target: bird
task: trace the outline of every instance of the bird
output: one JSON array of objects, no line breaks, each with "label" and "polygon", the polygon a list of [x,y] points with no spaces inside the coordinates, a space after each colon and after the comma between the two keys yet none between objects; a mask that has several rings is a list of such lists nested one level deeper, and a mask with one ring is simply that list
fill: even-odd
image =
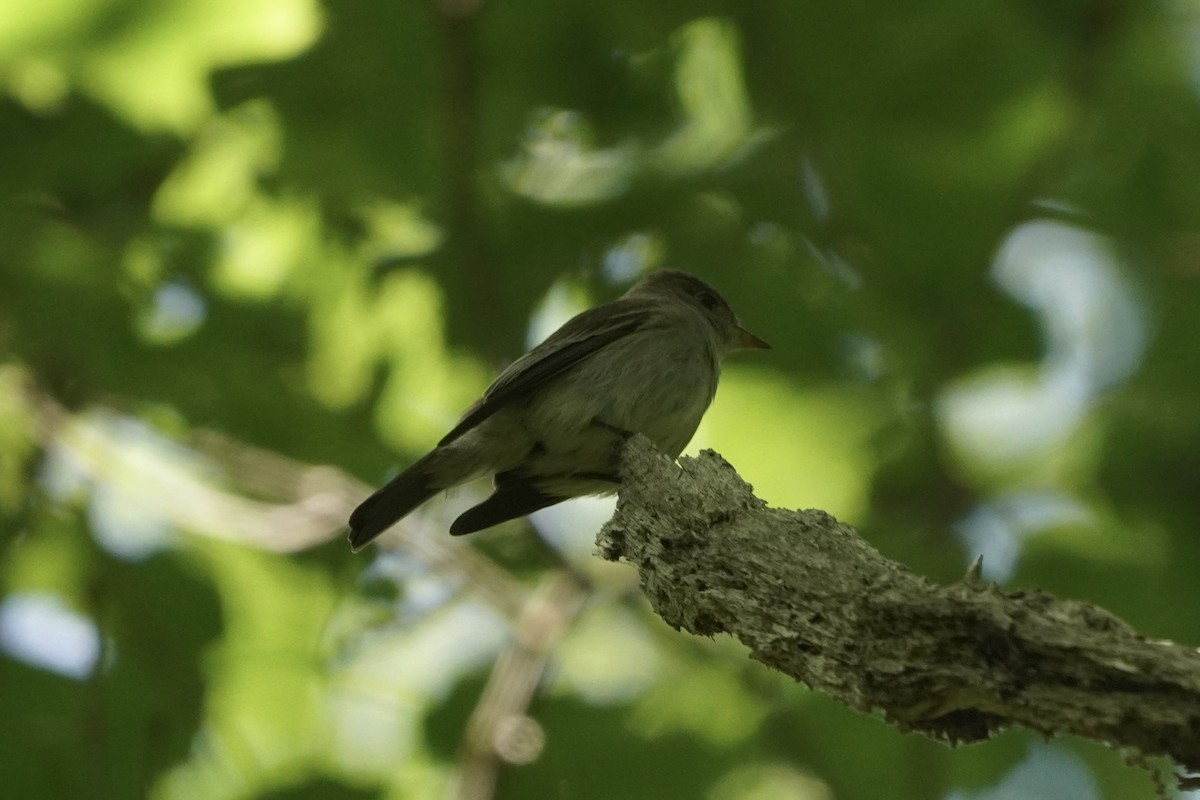
[{"label": "bird", "polygon": [[617,299],[581,312],[505,369],[432,450],[365,499],[350,515],[348,539],[355,553],[439,492],[490,473],[495,491],[486,499],[459,515],[449,528],[452,535],[472,533],[578,496],[613,494],[619,487],[620,446],[633,434],[644,434],[660,451],[675,459],[689,442],[716,393],[722,359],[732,350],[770,347],[766,342],[747,331],[724,298],[709,284],[683,270],[663,269],[649,272]]}]

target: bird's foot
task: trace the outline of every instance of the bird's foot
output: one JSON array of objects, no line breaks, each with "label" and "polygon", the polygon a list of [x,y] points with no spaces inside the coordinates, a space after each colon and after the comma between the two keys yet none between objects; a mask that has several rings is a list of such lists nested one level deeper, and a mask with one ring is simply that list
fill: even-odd
[{"label": "bird's foot", "polygon": [[[614,435],[615,438],[612,445],[612,454],[614,463],[619,464],[621,460],[623,450],[627,442],[633,437],[634,433],[620,427],[604,421],[598,418],[593,418],[591,424]],[[608,480],[618,481],[610,477],[601,477],[601,479]]]}]

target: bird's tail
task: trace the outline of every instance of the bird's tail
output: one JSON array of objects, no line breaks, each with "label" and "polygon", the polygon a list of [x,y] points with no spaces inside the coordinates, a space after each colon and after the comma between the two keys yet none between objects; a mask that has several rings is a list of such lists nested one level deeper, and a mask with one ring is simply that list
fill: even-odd
[{"label": "bird's tail", "polygon": [[356,552],[364,547],[393,524],[401,519],[446,486],[435,479],[434,460],[438,452],[434,450],[416,462],[366,499],[352,513],[349,520],[350,531],[348,537],[352,550]]}]

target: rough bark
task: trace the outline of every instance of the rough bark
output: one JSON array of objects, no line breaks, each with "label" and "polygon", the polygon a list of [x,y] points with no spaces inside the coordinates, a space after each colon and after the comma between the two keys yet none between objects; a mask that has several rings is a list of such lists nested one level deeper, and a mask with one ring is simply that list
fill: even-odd
[{"label": "rough bark", "polygon": [[657,613],[671,626],[701,635],[733,634],[750,649],[751,657],[862,712],[880,709],[893,727],[957,743],[983,740],[1005,727],[1018,725],[1046,735],[1074,734],[1149,755],[1167,755],[1188,772],[1200,772],[1200,651],[1170,642],[1150,640],[1102,608],[1038,591],[1003,591],[980,580],[975,569],[956,585],[936,586],[876,552],[853,529],[818,510],[789,511],[769,508],[719,455],[710,451],[676,463],[656,452],[647,440],[637,437],[626,446],[620,505],[596,539],[600,556],[637,566],[642,588]]}]

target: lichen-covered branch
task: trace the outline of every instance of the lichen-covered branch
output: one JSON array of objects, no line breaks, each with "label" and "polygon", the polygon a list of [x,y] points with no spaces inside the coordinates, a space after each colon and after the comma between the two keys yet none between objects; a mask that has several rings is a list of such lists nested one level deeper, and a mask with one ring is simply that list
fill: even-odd
[{"label": "lichen-covered branch", "polygon": [[1147,639],[1118,618],[1096,606],[1035,591],[1006,592],[981,582],[973,572],[954,586],[935,586],[878,553],[852,529],[819,510],[791,511],[768,508],[727,462],[711,451],[676,463],[656,452],[647,440],[637,436],[626,447],[620,505],[597,539],[600,556],[637,566],[643,590],[657,613],[671,626],[701,635],[732,633],[750,649],[752,657],[863,712],[880,709],[895,727],[955,742],[980,741],[1006,726],[1019,725],[1046,735],[1073,734],[1152,755],[1167,755],[1189,772],[1200,772],[1200,651],[1172,643]]}]

